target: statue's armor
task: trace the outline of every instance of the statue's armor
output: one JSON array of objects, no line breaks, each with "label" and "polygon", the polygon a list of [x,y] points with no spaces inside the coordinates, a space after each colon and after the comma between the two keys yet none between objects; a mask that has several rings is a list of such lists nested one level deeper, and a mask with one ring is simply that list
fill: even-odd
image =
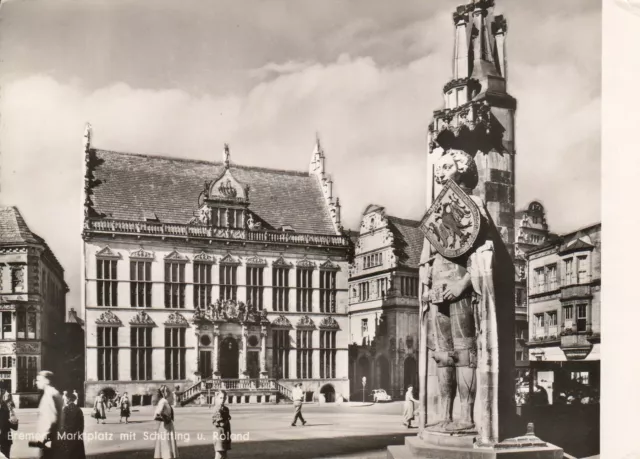
[{"label": "statue's armor", "polygon": [[446,287],[462,280],[467,273],[467,257],[451,260],[437,254],[433,264],[433,270],[434,276],[431,291],[432,300],[436,309],[434,320],[434,329],[436,341],[436,350],[433,355],[439,367],[468,367],[475,368],[477,364],[477,355],[473,289],[469,286],[458,300],[451,302],[442,299],[442,294]]}]

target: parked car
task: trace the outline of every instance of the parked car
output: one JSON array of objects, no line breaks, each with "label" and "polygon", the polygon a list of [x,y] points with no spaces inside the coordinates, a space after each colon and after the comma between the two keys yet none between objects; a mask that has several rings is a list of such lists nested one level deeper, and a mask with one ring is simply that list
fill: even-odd
[{"label": "parked car", "polygon": [[373,390],[372,394],[373,400],[375,403],[380,402],[387,402],[392,400],[391,396],[387,394],[385,390],[383,389],[375,389],[377,390]]}]

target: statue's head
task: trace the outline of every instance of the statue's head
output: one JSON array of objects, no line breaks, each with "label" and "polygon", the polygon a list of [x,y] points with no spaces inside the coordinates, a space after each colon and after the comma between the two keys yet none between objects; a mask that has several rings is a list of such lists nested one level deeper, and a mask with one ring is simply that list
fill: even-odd
[{"label": "statue's head", "polygon": [[477,167],[473,158],[467,153],[461,150],[451,149],[445,152],[440,158],[436,164],[435,168],[434,177],[437,183],[441,185],[445,184],[448,180],[452,180],[458,185],[469,190],[473,190],[478,185],[478,174]]}]

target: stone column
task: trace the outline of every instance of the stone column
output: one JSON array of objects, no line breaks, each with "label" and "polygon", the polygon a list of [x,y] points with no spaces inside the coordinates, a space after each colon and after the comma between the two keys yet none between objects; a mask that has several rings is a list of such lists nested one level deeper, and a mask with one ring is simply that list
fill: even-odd
[{"label": "stone column", "polygon": [[240,364],[240,379],[244,379],[248,378],[247,365],[247,346],[248,332],[245,325],[242,325],[242,351],[239,364]]},{"label": "stone column", "polygon": [[268,378],[268,373],[266,367],[266,346],[267,330],[264,325],[261,330],[261,340],[260,363],[260,378]]},{"label": "stone column", "polygon": [[214,325],[213,334],[213,345],[212,360],[213,378],[220,378],[219,363],[220,344],[219,342],[220,334],[218,325]]}]

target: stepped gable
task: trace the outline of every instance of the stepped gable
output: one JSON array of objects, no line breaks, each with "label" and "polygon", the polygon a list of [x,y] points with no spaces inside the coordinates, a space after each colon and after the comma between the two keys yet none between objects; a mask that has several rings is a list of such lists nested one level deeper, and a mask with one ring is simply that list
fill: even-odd
[{"label": "stepped gable", "polygon": [[[193,218],[200,192],[204,189],[205,182],[215,180],[225,171],[224,163],[125,153],[103,150],[95,150],[92,172],[95,180],[91,189],[94,210],[99,214],[108,218],[139,221],[152,211],[160,222],[186,224]],[[336,235],[335,229],[318,180],[307,172],[301,172],[232,165],[228,168],[238,181],[249,186],[249,210],[258,216],[268,227],[276,230],[289,225],[295,232],[328,235]]]}]

